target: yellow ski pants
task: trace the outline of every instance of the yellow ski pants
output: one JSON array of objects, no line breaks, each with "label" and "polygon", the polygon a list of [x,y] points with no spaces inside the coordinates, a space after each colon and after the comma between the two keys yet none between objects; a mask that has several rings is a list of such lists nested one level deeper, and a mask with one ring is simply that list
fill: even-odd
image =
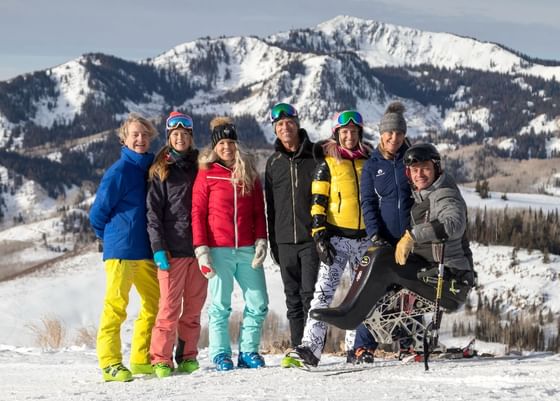
[{"label": "yellow ski pants", "polygon": [[136,364],[150,364],[150,357],[149,353],[152,329],[154,325],[158,310],[159,294],[159,286],[157,276],[157,268],[151,260],[137,260],[109,259],[105,261],[106,281],[106,292],[97,337],[97,352],[100,368],[104,368],[122,361],[121,338],[121,327],[127,316],[126,309],[129,302],[129,295],[132,285],[134,285],[141,299],[141,307],[134,324],[131,348],[130,362]]}]

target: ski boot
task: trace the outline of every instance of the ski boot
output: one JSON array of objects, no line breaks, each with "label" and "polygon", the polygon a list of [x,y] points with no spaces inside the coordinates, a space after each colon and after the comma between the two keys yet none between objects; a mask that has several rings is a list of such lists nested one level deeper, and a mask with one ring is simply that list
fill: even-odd
[{"label": "ski boot", "polygon": [[169,377],[173,371],[173,368],[166,363],[165,362],[161,362],[154,365],[154,371],[157,377],[160,378]]},{"label": "ski boot", "polygon": [[259,353],[255,352],[240,352],[238,359],[238,368],[260,368],[265,366],[265,362],[263,358]]},{"label": "ski boot", "polygon": [[154,372],[153,367],[152,365],[148,363],[144,364],[131,363],[130,366],[130,370],[133,375],[143,374],[148,375],[153,374]]},{"label": "ski boot", "polygon": [[296,367],[301,368],[310,367],[314,367],[318,366],[319,360],[313,353],[309,347],[303,346],[297,346],[293,351],[288,353],[281,362],[281,366],[287,368]]},{"label": "ski boot", "polygon": [[214,362],[216,366],[216,370],[221,371],[228,371],[234,369],[234,364],[231,358],[231,356],[225,353],[220,353],[213,358],[213,362]]},{"label": "ski boot", "polygon": [[128,382],[133,380],[132,374],[129,369],[125,367],[122,363],[118,363],[113,365],[103,368],[103,373],[102,373],[104,381],[108,382],[111,381]]},{"label": "ski boot", "polygon": [[359,364],[366,363],[370,364],[374,362],[374,354],[375,350],[366,348],[360,347],[355,352],[356,363]]},{"label": "ski boot", "polygon": [[195,359],[187,359],[189,360],[184,360],[179,363],[177,367],[177,371],[181,373],[187,373],[189,374],[199,369],[199,364],[197,360]]}]

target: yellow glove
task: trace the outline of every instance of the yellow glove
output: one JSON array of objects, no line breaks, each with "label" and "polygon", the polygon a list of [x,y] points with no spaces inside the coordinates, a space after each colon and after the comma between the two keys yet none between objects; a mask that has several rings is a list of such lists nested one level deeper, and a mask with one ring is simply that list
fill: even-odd
[{"label": "yellow glove", "polygon": [[395,252],[395,260],[397,264],[401,265],[405,265],[408,257],[413,248],[414,244],[414,240],[411,235],[408,229],[397,244]]}]

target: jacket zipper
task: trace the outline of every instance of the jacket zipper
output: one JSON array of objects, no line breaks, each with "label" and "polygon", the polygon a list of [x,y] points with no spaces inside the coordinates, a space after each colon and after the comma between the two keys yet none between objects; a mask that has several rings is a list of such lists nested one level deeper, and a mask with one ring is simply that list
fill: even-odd
[{"label": "jacket zipper", "polygon": [[238,213],[237,206],[237,186],[235,180],[233,180],[233,173],[231,175],[234,195],[234,237],[235,247],[237,250],[238,246],[238,236],[237,217],[237,211]]},{"label": "jacket zipper", "polygon": [[395,183],[395,186],[397,194],[397,210],[400,232],[403,233],[403,227],[400,210],[401,208],[400,188],[399,186],[397,174],[397,170],[396,157],[394,161],[393,159],[393,167]]},{"label": "jacket zipper", "polygon": [[[294,183],[294,170],[293,159],[291,158],[289,159],[290,163],[290,169],[291,187],[292,207],[293,225],[294,243],[298,243],[297,237],[296,224],[296,220],[295,199],[295,191],[294,184],[296,188],[297,186],[297,182]],[[296,167],[296,178],[297,176],[297,165]]]},{"label": "jacket zipper", "polygon": [[352,160],[352,164],[353,170],[355,177],[356,186],[357,190],[358,204],[358,230],[362,229],[361,228],[361,208],[360,189],[360,185],[358,177],[358,175],[355,164],[355,160]]}]

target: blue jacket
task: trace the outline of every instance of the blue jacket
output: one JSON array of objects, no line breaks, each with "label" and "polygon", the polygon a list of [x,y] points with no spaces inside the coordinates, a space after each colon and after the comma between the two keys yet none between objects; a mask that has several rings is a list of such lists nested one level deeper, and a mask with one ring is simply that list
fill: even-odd
[{"label": "blue jacket", "polygon": [[364,166],[361,179],[361,206],[368,236],[378,235],[392,244],[396,244],[410,224],[410,211],[414,202],[411,193],[411,188],[405,173],[405,168],[403,160],[407,145],[403,144],[397,154],[395,160],[388,160],[384,158],[378,149],[374,150]]},{"label": "blue jacket", "polygon": [[147,230],[146,205],[147,185],[147,173],[154,157],[153,153],[140,154],[122,146],[120,159],[107,170],[102,179],[93,204],[90,211],[90,222],[98,238],[103,239],[103,260],[110,259],[125,259],[132,260],[151,259],[152,255]]}]

